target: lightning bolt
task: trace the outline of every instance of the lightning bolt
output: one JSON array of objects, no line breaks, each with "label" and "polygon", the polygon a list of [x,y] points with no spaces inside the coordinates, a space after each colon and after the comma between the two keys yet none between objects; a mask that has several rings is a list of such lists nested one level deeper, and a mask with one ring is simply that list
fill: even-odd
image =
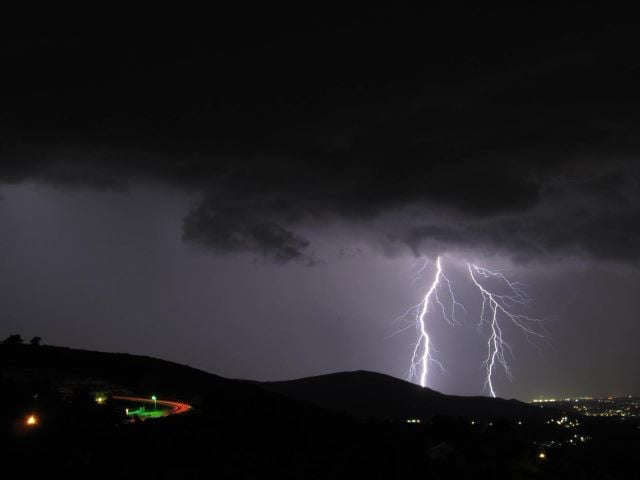
[{"label": "lightning bolt", "polygon": [[[493,381],[493,377],[499,365],[511,381],[512,376],[505,352],[513,355],[512,349],[509,343],[504,340],[501,322],[510,322],[523,332],[530,344],[532,337],[543,338],[541,320],[512,312],[513,307],[526,305],[530,302],[530,298],[517,282],[512,282],[501,273],[469,263],[467,265],[470,278],[479,291],[482,297],[482,304],[479,322],[479,327],[488,323],[490,333],[487,343],[487,356],[484,362],[486,371],[485,388],[489,390],[491,397],[496,397]],[[480,282],[492,280],[501,284],[506,293],[498,294],[491,291]]]},{"label": "lightning bolt", "polygon": [[[433,280],[421,302],[407,311],[403,317],[412,312],[416,315],[413,325],[417,328],[418,339],[414,347],[409,374],[409,380],[417,379],[419,384],[425,388],[430,364],[434,364],[444,371],[444,367],[432,354],[433,348],[427,328],[427,316],[433,303],[438,305],[446,322],[452,325],[459,324],[455,318],[456,306],[467,312],[460,303],[456,301],[451,282],[442,270],[441,257],[438,256],[435,263],[436,269]],[[450,302],[448,309],[440,298],[439,289],[446,287],[446,293]],[[423,273],[429,262],[425,262],[419,271],[418,276]]]},{"label": "lightning bolt", "polygon": [[[504,339],[503,324],[507,321],[522,331],[529,342],[534,338],[546,338],[539,330],[543,330],[542,320],[518,313],[513,310],[526,305],[532,300],[519,283],[511,281],[503,274],[467,262],[467,268],[470,280],[480,293],[482,300],[478,327],[488,326],[489,336],[487,343],[487,356],[483,363],[486,372],[484,386],[492,397],[496,397],[493,380],[498,368],[502,368],[509,379],[513,379],[507,359],[509,355],[513,356],[511,345]],[[445,321],[452,326],[460,324],[455,317],[456,309],[461,309],[467,314],[465,307],[456,300],[452,283],[443,271],[441,257],[438,256],[435,263],[435,274],[421,302],[409,309],[396,320],[412,315],[415,319],[411,324],[394,333],[394,335],[415,326],[417,333],[417,340],[414,346],[408,377],[409,381],[415,381],[425,388],[427,384],[430,365],[436,365],[444,372],[443,364],[432,355],[434,350],[428,330],[428,321],[434,304],[439,306]],[[427,259],[418,271],[413,281],[419,280],[429,264]],[[497,293],[489,289],[489,283],[504,293]],[[441,298],[443,291],[447,300],[447,306]]]}]

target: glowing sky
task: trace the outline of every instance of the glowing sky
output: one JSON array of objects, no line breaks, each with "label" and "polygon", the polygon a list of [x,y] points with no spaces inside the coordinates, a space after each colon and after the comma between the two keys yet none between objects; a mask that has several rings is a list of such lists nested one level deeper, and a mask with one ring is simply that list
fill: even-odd
[{"label": "glowing sky", "polygon": [[205,16],[184,9],[108,11],[59,9],[7,14],[0,20],[5,41],[0,56],[7,71],[0,94],[0,310],[0,334],[40,335],[46,343],[151,354],[233,377],[280,379],[350,369],[369,369],[406,377],[416,331],[391,336],[401,325],[392,321],[424,297],[429,278],[415,281],[411,264],[444,255],[448,273],[469,313],[456,328],[436,318],[431,329],[435,349],[448,374],[432,376],[430,386],[450,393],[481,394],[486,340],[475,327],[482,298],[465,275],[466,261],[500,271],[523,283],[533,300],[527,313],[547,320],[548,342],[532,348],[518,332],[508,332],[516,354],[511,363],[515,382],[496,378],[498,394],[526,399],[535,395],[640,393],[639,311],[640,295],[640,105],[637,51],[639,31],[630,16],[600,10],[527,8],[466,10],[455,7],[320,10],[264,8],[256,10],[227,6]]},{"label": "glowing sky", "polygon": [[[154,186],[123,193],[60,190],[34,183],[4,188],[4,199],[0,204],[0,222],[3,226],[0,280],[0,307],[3,311],[2,334],[20,332],[26,337],[41,335],[46,343],[153,355],[192,365],[230,377],[280,379],[352,369],[372,369],[405,378],[411,357],[414,329],[392,336],[403,323],[394,319],[421,299],[430,276],[414,281],[413,256],[388,257],[364,243],[350,241],[352,232],[335,228],[313,234],[325,261],[311,268],[297,263],[275,264],[247,255],[216,256],[182,241],[180,221],[190,199]],[[513,385],[499,375],[497,382],[499,394],[527,399],[539,394],[604,394],[638,391],[639,356],[635,343],[640,331],[635,313],[640,306],[639,275],[635,269],[573,261],[518,267],[496,257],[485,261],[524,282],[534,299],[531,312],[548,319],[549,343],[533,349],[516,330],[508,332],[516,354],[512,361]],[[465,264],[448,258],[447,271],[470,315],[457,314],[462,325],[453,328],[436,316],[431,328],[436,353],[448,372],[444,376],[434,369],[430,386],[452,394],[483,394],[483,362],[487,340],[476,329],[481,298],[466,276]]]}]

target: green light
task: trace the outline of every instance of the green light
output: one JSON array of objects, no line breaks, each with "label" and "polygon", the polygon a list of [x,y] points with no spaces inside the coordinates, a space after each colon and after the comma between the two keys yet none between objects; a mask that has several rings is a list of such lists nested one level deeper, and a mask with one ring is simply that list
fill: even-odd
[{"label": "green light", "polygon": [[167,411],[158,410],[148,411],[141,407],[136,410],[127,410],[127,415],[131,417],[152,418],[156,418],[163,417],[168,415]]},{"label": "green light", "polygon": [[155,395],[152,395],[151,398],[152,400],[156,401],[157,399]]}]

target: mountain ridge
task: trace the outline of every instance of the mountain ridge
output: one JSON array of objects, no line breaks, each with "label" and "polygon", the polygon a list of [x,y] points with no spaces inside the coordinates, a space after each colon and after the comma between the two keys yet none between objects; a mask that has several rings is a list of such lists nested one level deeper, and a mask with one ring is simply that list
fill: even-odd
[{"label": "mountain ridge", "polygon": [[[330,411],[346,414],[356,419],[403,420],[410,418],[426,419],[439,415],[475,419],[540,417],[547,414],[540,409],[515,400],[496,399],[479,396],[470,397],[449,395],[384,374],[365,370],[346,371],[289,380],[269,382],[231,379],[181,364],[147,356],[74,349],[68,347],[20,345],[16,346],[0,345],[0,364],[4,375],[19,371],[21,375],[37,375],[50,382],[78,382],[82,379],[102,381],[139,393],[155,393],[185,399],[192,399],[204,395],[221,405],[231,408],[235,405],[266,411],[270,408],[281,409],[296,409],[303,403],[310,412]],[[252,404],[256,402],[265,402],[262,406]]]},{"label": "mountain ridge", "polygon": [[384,374],[365,370],[345,371],[291,380],[271,382],[259,382],[263,387],[298,400],[309,402],[326,409],[344,412],[361,419],[371,418],[390,420],[401,420],[411,418],[430,418],[436,415],[443,415],[483,419],[505,417],[520,417],[524,418],[541,417],[545,415],[537,408],[515,399],[492,398],[484,396],[463,396],[449,395]]}]

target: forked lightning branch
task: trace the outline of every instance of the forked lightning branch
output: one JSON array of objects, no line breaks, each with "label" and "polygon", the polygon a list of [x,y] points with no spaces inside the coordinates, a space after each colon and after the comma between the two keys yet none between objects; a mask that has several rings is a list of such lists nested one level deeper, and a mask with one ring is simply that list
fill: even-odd
[{"label": "forked lightning branch", "polygon": [[[518,309],[528,304],[531,300],[520,284],[509,280],[504,274],[467,262],[466,270],[471,283],[481,295],[482,303],[478,317],[478,325],[482,331],[488,332],[486,342],[486,356],[483,363],[485,375],[484,387],[492,397],[496,397],[494,381],[500,369],[510,380],[512,377],[508,360],[513,354],[512,347],[505,337],[505,325],[509,324],[522,332],[528,340],[544,338],[542,320],[519,313]],[[443,271],[442,258],[438,256],[435,263],[433,277],[421,302],[408,310],[407,314],[413,313],[417,337],[413,350],[408,379],[416,382],[423,387],[427,385],[431,368],[435,366],[444,371],[444,366],[436,357],[433,343],[429,334],[431,322],[435,320],[435,312],[439,311],[446,322],[452,326],[460,324],[456,316],[459,309],[467,313],[463,305],[456,300],[453,284]],[[423,275],[428,266],[426,262],[419,270],[418,275]]]}]

